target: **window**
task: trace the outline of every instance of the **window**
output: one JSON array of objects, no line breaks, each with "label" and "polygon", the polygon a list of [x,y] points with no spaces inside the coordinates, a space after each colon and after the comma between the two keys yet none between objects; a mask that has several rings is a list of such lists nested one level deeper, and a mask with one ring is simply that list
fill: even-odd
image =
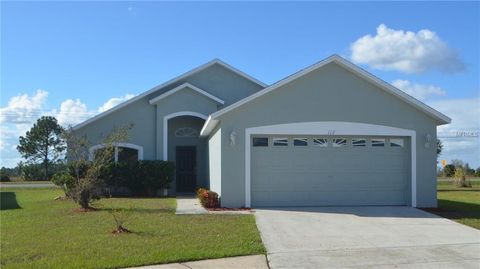
[{"label": "window", "polygon": [[307,146],[308,144],[308,139],[306,138],[294,138],[293,141],[294,146]]},{"label": "window", "polygon": [[385,139],[383,138],[375,138],[371,140],[372,146],[373,147],[384,147],[385,145]]},{"label": "window", "polygon": [[313,141],[313,145],[319,147],[328,147],[328,140],[325,138],[314,138]]},{"label": "window", "polygon": [[117,155],[118,160],[116,161],[121,162],[126,162],[137,161],[138,159],[138,150],[130,148],[124,147],[117,147],[118,153],[118,157]]},{"label": "window", "polygon": [[94,160],[105,160],[108,158],[110,158],[112,162],[115,161],[115,151],[114,147],[102,147],[104,148],[99,148],[94,151]]},{"label": "window", "polygon": [[343,138],[335,138],[334,140],[333,138],[332,145],[334,147],[343,147],[347,146],[347,139]]},{"label": "window", "polygon": [[266,137],[254,137],[253,140],[253,147],[268,147],[268,138]]},{"label": "window", "polygon": [[393,147],[402,147],[403,149],[404,145],[404,139],[400,138],[391,138],[390,141],[390,146]]},{"label": "window", "polygon": [[288,138],[273,138],[273,146],[288,146]]},{"label": "window", "polygon": [[143,147],[141,146],[129,143],[115,143],[115,146],[108,147],[107,145],[101,144],[95,145],[89,148],[89,160],[94,160],[97,158],[103,158],[107,157],[116,162],[119,161],[121,162],[143,160]]},{"label": "window", "polygon": [[178,137],[198,137],[199,135],[197,130],[193,128],[187,127],[183,127],[185,128],[180,128],[175,131],[175,136]]},{"label": "window", "polygon": [[366,139],[364,138],[353,138],[352,141],[352,146],[355,147],[365,147],[366,145]]}]

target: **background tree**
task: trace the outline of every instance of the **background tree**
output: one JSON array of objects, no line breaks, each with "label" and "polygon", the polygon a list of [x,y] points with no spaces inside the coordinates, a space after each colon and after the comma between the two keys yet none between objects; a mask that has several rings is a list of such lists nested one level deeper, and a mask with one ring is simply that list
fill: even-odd
[{"label": "background tree", "polygon": [[17,149],[24,158],[33,163],[41,163],[43,168],[43,175],[45,179],[49,179],[49,170],[50,164],[57,162],[65,150],[65,144],[61,136],[64,129],[60,126],[55,118],[50,116],[44,116],[37,120],[37,121],[31,129],[26,133],[25,137],[20,136]]},{"label": "background tree", "polygon": [[440,155],[443,149],[443,145],[442,141],[438,139],[437,142],[437,156]]},{"label": "background tree", "polygon": [[455,166],[452,164],[448,164],[443,168],[443,172],[446,177],[452,177],[454,175],[455,171]]}]

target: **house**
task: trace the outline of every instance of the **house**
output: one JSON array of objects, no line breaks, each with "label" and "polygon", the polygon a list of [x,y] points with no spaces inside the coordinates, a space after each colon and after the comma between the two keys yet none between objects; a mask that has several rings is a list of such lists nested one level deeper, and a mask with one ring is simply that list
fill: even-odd
[{"label": "house", "polygon": [[74,127],[75,131],[87,136],[94,145],[91,151],[101,148],[100,137],[116,126],[134,121],[130,142],[118,145],[126,150],[115,159],[130,158],[168,160],[176,163],[176,178],[170,189],[171,193],[193,192],[196,187],[205,186],[219,193],[223,207],[238,207],[352,205],[409,205],[415,207],[436,207],[436,126],[450,123],[451,119],[339,56],[334,55],[270,85],[268,85],[219,60],[214,60],[160,85],[88,120]]}]

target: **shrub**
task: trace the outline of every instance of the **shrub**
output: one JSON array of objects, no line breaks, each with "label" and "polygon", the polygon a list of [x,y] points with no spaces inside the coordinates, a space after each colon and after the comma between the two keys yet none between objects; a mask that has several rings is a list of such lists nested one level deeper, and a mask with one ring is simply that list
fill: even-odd
[{"label": "shrub", "polygon": [[462,167],[458,167],[455,169],[454,178],[454,182],[456,186],[461,187],[472,187],[471,182],[467,180],[466,179],[466,173],[464,168]]},{"label": "shrub", "polygon": [[69,193],[74,185],[75,181],[75,178],[71,175],[69,173],[63,172],[61,173],[57,173],[52,176],[52,182],[56,185],[62,188],[66,196],[70,196],[70,194]]},{"label": "shrub", "polygon": [[174,164],[170,162],[158,160],[141,160],[143,161],[119,162],[110,164],[102,170],[102,177],[106,185],[114,189],[127,188],[134,194],[139,195],[148,195],[152,196],[156,194],[157,190],[162,189],[167,189],[172,181],[174,172]]},{"label": "shrub", "polygon": [[143,176],[143,187],[147,194],[152,195],[156,194],[158,189],[168,189],[169,185],[173,179],[174,169],[174,165],[170,162],[150,160],[151,161],[140,161],[139,164],[141,172]]},{"label": "shrub", "polygon": [[201,189],[197,190],[197,196],[199,199],[203,207],[208,208],[215,208],[219,207],[219,203],[218,194],[215,192],[207,190],[200,188]]},{"label": "shrub", "polygon": [[201,187],[197,189],[196,192],[197,196],[203,194],[203,192],[208,191],[206,188],[203,188]]}]

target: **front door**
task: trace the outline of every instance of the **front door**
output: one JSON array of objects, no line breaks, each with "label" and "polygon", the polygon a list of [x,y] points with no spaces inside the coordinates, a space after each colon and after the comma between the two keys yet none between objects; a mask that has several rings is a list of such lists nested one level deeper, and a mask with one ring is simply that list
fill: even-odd
[{"label": "front door", "polygon": [[176,146],[176,188],[177,192],[194,192],[196,185],[196,146]]}]

